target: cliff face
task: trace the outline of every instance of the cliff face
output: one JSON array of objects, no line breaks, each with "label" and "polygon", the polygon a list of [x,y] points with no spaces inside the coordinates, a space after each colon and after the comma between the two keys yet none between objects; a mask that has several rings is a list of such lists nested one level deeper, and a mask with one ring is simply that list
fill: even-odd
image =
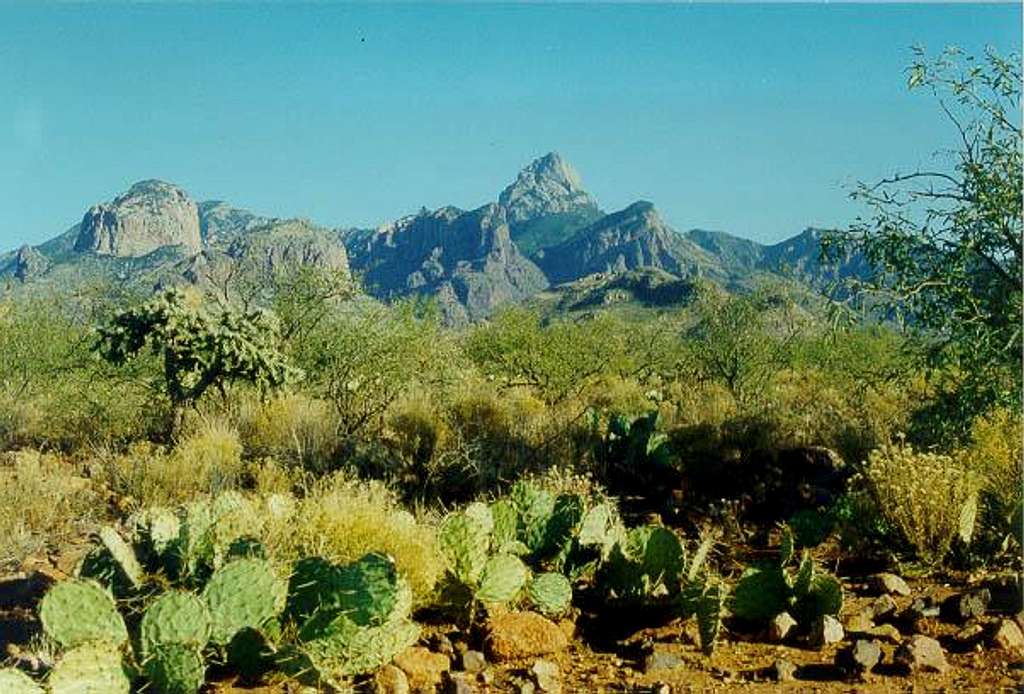
[{"label": "cliff face", "polygon": [[362,232],[350,237],[348,246],[354,269],[362,273],[368,290],[379,297],[388,298],[413,294],[437,295],[450,323],[474,320],[486,315],[501,303],[520,300],[548,285],[540,269],[520,253],[511,239],[504,211],[499,205],[491,204],[469,212],[450,207],[427,211],[386,224],[374,232]]},{"label": "cliff face", "polygon": [[159,181],[151,180],[136,183],[127,192],[110,202],[93,206],[85,213],[74,248],[79,252],[88,252],[119,257],[134,257],[143,256],[165,246],[180,246],[185,253],[197,253],[202,247],[197,204],[179,187]]},{"label": "cliff face", "polygon": [[640,269],[657,269],[682,277],[715,270],[717,264],[705,251],[678,234],[664,223],[653,204],[641,200],[620,211],[605,216],[577,233],[562,244],[545,250],[538,262],[553,283],[569,282],[594,273],[618,273]]}]

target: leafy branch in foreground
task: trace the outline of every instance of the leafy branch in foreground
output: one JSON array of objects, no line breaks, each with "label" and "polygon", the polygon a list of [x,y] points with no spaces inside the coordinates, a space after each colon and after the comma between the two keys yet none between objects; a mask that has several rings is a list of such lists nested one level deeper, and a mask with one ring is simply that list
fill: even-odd
[{"label": "leafy branch in foreground", "polygon": [[979,61],[952,48],[930,61],[921,49],[915,49],[916,60],[909,69],[909,88],[930,90],[957,131],[959,147],[951,153],[953,167],[899,174],[872,184],[861,183],[851,195],[867,205],[872,215],[855,223],[848,231],[826,237],[825,252],[835,257],[854,249],[863,252],[874,270],[873,277],[855,284],[853,296],[891,317],[903,318],[928,341],[927,365],[953,376],[949,401],[955,403],[955,420],[964,423],[993,404],[1019,406],[1021,390],[1022,232],[1022,133],[1020,123],[1021,71],[1019,57],[1002,58],[991,50]]}]

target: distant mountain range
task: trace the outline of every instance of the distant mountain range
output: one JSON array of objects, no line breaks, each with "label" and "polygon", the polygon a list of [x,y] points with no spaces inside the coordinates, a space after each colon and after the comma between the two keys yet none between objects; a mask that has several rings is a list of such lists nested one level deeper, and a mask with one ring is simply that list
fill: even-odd
[{"label": "distant mountain range", "polygon": [[764,278],[783,276],[818,288],[832,279],[866,273],[864,258],[852,255],[834,268],[820,262],[820,230],[810,229],[776,245],[764,245],[720,231],[690,230],[681,234],[667,225],[651,202],[640,201],[607,214],[584,188],[578,173],[556,152],[529,163],[495,201],[470,211],[449,206],[408,216],[374,229],[331,229],[303,220],[260,217],[222,201],[194,202],[182,188],[156,180],[138,182],[112,201],[90,206],[80,222],[50,241],[0,255],[0,291],[23,292],[48,287],[66,287],[95,279],[115,279],[153,288],[175,283],[202,283],[233,265],[270,271],[279,263],[307,263],[358,274],[367,292],[383,300],[419,294],[436,297],[448,322],[458,324],[485,318],[500,304],[527,300],[553,290],[576,298],[583,286],[633,287],[643,295],[680,298],[679,287],[700,276],[732,290],[746,290]]}]

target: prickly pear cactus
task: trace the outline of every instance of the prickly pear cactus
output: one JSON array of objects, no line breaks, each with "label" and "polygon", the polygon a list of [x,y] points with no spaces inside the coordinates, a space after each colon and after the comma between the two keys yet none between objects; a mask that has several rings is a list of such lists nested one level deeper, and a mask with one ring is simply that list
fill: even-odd
[{"label": "prickly pear cactus", "polygon": [[288,584],[288,594],[286,606],[287,614],[298,623],[305,622],[320,606],[329,587],[334,582],[337,567],[325,558],[316,556],[300,558],[293,564]]},{"label": "prickly pear cactus", "polygon": [[462,583],[471,584],[478,581],[486,563],[490,539],[486,528],[480,521],[462,513],[456,513],[448,517],[439,528],[438,538],[441,550],[448,564],[449,571]]},{"label": "prickly pear cactus", "polygon": [[509,499],[516,510],[518,515],[518,526],[517,537],[524,543],[531,553],[540,553],[544,548],[548,524],[551,519],[555,509],[555,498],[552,493],[527,481],[518,481],[512,488],[509,495]]},{"label": "prickly pear cactus", "polygon": [[287,582],[278,577],[269,561],[258,559],[239,559],[225,565],[213,573],[202,594],[211,618],[211,629],[210,640],[217,645],[227,644],[236,633],[246,627],[257,628],[283,610],[287,596]]},{"label": "prickly pear cactus", "polygon": [[27,675],[20,671],[13,668],[0,669],[0,692],[4,692],[4,694],[44,694],[44,689]]},{"label": "prickly pear cactus", "polygon": [[130,689],[130,681],[125,671],[121,653],[117,644],[98,642],[91,642],[68,650],[59,660],[50,674],[47,682],[50,694],[128,694]]},{"label": "prickly pear cactus", "polygon": [[398,654],[415,643],[419,636],[419,627],[408,619],[395,617],[381,626],[365,627],[357,625],[342,613],[329,622],[317,623],[315,629],[309,625],[300,632],[301,652],[313,665],[322,681],[335,683],[342,678],[371,671],[389,662]]},{"label": "prickly pear cactus", "polygon": [[523,588],[530,576],[530,571],[520,559],[512,555],[498,554],[488,559],[481,574],[479,585],[475,595],[476,600],[485,603],[505,603],[513,600]]},{"label": "prickly pear cactus", "polygon": [[492,521],[492,550],[498,552],[509,552],[509,546],[518,542],[518,513],[510,501],[503,499],[491,504],[489,508]]},{"label": "prickly pear cactus", "polygon": [[227,646],[226,651],[228,663],[232,669],[245,678],[255,678],[269,669],[272,663],[271,659],[274,653],[274,648],[268,635],[260,630],[247,628],[238,632],[231,640]]},{"label": "prickly pear cactus", "polygon": [[782,572],[776,567],[755,567],[746,569],[732,590],[731,601],[731,611],[738,618],[752,622],[765,622],[789,608],[789,599],[790,589]]},{"label": "prickly pear cactus", "polygon": [[206,666],[201,654],[196,648],[184,644],[170,643],[156,648],[143,663],[143,669],[146,677],[159,694],[195,694],[204,684]]},{"label": "prickly pear cactus", "polygon": [[144,657],[152,654],[160,647],[172,644],[186,646],[194,650],[202,649],[210,639],[210,615],[204,602],[191,592],[172,590],[163,594],[148,607],[141,621],[140,630],[140,642]]},{"label": "prickly pear cactus", "polygon": [[150,507],[133,516],[129,523],[133,530],[132,535],[133,541],[139,544],[147,545],[152,552],[158,555],[162,555],[170,550],[179,539],[181,532],[181,522],[176,514],[170,509],[162,507]]},{"label": "prickly pear cactus", "polygon": [[527,589],[528,598],[534,607],[543,614],[550,617],[560,616],[568,610],[572,601],[572,586],[566,577],[557,573],[550,572],[535,575]]},{"label": "prickly pear cactus", "polygon": [[657,526],[643,526],[628,530],[624,539],[615,545],[601,569],[599,580],[605,591],[624,601],[644,601],[660,595],[667,596],[677,593],[680,586],[680,579],[685,563],[685,554],[680,540],[671,530]]},{"label": "prickly pear cactus", "polygon": [[45,634],[65,648],[72,648],[93,641],[100,641],[118,644],[124,643],[128,637],[126,626],[116,607],[113,597],[103,587],[92,581],[76,579],[58,583],[51,587],[42,601],[39,610],[39,615]]},{"label": "prickly pear cactus", "polygon": [[113,527],[103,527],[98,534],[103,545],[132,587],[136,589],[140,587],[145,580],[145,572],[138,559],[132,546],[125,542]]},{"label": "prickly pear cactus", "polygon": [[321,558],[307,558],[297,561],[289,581],[288,613],[302,623],[316,612],[333,614],[341,611],[359,625],[379,625],[396,609],[404,584],[399,577],[393,560],[389,556],[371,552],[350,565],[340,566],[334,565]]}]

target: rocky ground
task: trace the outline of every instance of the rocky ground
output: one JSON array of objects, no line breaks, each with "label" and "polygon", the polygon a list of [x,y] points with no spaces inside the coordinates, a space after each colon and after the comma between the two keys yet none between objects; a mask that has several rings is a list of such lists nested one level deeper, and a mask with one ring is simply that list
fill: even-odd
[{"label": "rocky ground", "polygon": [[[388,666],[357,685],[361,691],[395,694],[403,692],[513,692],[517,694],[589,692],[594,691],[649,693],[750,691],[853,692],[940,691],[1024,692],[1024,613],[1020,612],[1020,594],[1011,578],[953,579],[946,583],[904,580],[894,574],[878,574],[858,579],[844,579],[847,599],[839,621],[826,617],[808,633],[800,633],[784,614],[759,633],[729,622],[714,654],[708,658],[699,651],[695,624],[675,622],[636,631],[613,616],[583,611],[556,624],[534,613],[511,612],[492,614],[475,628],[462,630],[427,617],[423,639]],[[29,647],[37,628],[33,607],[48,584],[69,569],[73,560],[62,556],[0,581],[0,642],[10,660],[29,666],[45,667]],[[211,691],[264,693],[309,691],[290,683],[249,685],[226,676]]]}]

